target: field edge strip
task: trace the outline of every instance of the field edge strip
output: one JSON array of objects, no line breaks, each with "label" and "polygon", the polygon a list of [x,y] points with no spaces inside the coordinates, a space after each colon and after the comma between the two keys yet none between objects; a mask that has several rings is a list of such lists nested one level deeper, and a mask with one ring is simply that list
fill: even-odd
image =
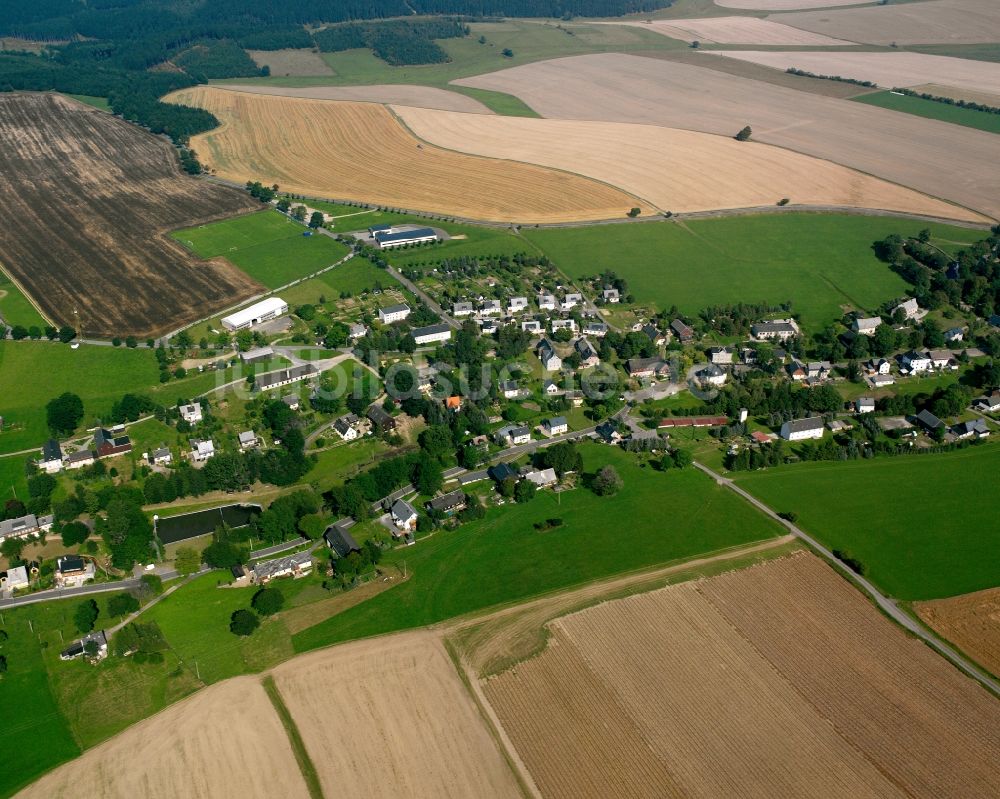
[{"label": "field edge strip", "polygon": [[311,799],[324,799],[321,785],[318,773],[309,755],[297,726],[281,695],[272,675],[267,675],[260,681],[286,732],[288,739]]}]

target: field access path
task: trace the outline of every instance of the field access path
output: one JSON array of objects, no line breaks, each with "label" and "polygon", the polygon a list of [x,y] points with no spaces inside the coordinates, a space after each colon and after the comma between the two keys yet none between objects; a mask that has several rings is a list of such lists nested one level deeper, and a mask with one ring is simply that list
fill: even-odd
[{"label": "field access path", "polygon": [[977,681],[993,694],[1000,697],[1000,681],[993,678],[900,608],[895,600],[883,594],[874,584],[854,571],[816,539],[791,522],[779,516],[774,510],[729,479],[696,461],[694,466],[714,479],[718,485],[729,488],[759,510],[785,527],[794,535],[832,564],[846,577],[870,597],[883,612],[906,630],[919,638],[971,678]]}]

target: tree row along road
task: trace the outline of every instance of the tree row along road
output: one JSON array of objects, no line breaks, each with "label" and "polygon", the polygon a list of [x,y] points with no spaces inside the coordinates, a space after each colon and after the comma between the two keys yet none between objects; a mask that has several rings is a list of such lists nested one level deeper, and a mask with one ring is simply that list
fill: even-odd
[{"label": "tree row along road", "polygon": [[759,510],[779,523],[834,566],[873,600],[883,612],[909,632],[918,637],[961,670],[996,695],[1000,697],[1000,683],[959,653],[935,634],[924,627],[899,607],[896,601],[883,594],[874,584],[854,571],[817,540],[793,523],[781,517],[767,505],[734,483],[731,479],[724,477],[701,463],[695,462],[697,468],[714,479],[719,485],[730,489]]}]

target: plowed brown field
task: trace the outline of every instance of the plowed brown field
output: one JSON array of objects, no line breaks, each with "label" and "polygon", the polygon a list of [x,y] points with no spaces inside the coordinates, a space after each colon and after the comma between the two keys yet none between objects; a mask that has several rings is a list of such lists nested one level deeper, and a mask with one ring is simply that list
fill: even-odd
[{"label": "plowed brown field", "polygon": [[954,643],[968,655],[995,675],[1000,675],[1000,587],[969,594],[917,604],[916,609],[921,619],[944,638]]},{"label": "plowed brown field", "polygon": [[420,143],[386,108],[373,104],[303,99],[249,94],[197,86],[173,94],[169,99],[208,109],[224,122],[221,128],[195,138],[192,145],[220,176],[239,182],[252,178],[273,182],[290,191],[483,220],[530,223],[622,218],[630,207],[644,205],[622,191],[576,175],[530,165],[469,156]]},{"label": "plowed brown field", "polygon": [[847,583],[814,557],[803,554],[715,577],[601,605],[553,622],[549,647],[543,654],[483,683],[484,692],[545,797],[681,796],[812,797],[993,797],[1000,780],[1000,703],[920,643],[905,636]]},{"label": "plowed brown field", "polygon": [[959,219],[980,219],[964,209],[830,162],[781,148],[693,131],[624,123],[527,118],[471,114],[397,106],[393,108],[415,134],[438,146],[478,155],[508,159],[573,171],[616,186],[665,210],[684,212],[774,205],[781,198],[790,198],[794,204],[880,209]]},{"label": "plowed brown field", "polygon": [[0,94],[0,263],[34,299],[48,319],[81,328],[87,336],[134,335],[144,337],[166,332],[261,291],[262,287],[226,262],[201,262],[165,235],[166,231],[245,211],[255,207],[243,192],[182,177],[171,145],[114,116],[53,94]]}]

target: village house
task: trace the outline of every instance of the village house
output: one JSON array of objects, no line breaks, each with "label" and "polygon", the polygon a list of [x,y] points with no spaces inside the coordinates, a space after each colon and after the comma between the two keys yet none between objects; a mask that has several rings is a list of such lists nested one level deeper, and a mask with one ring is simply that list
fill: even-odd
[{"label": "village house", "polygon": [[631,378],[651,378],[656,374],[662,364],[662,360],[658,357],[651,357],[647,358],[631,358],[626,361],[626,370]]},{"label": "village house", "polygon": [[977,419],[961,422],[955,425],[951,429],[951,433],[958,439],[963,439],[974,438],[981,439],[990,436],[990,430],[984,419]]},{"label": "village house", "polygon": [[734,347],[725,346],[721,347],[713,347],[708,350],[708,355],[711,363],[719,365],[727,365],[733,363],[735,351]]},{"label": "village house", "polygon": [[512,315],[525,311],[528,307],[528,301],[527,297],[519,296],[510,298],[508,302],[508,313]]},{"label": "village house", "polygon": [[113,432],[105,428],[98,428],[94,435],[94,444],[98,457],[110,457],[126,453],[133,449],[129,435],[119,434],[125,428],[119,427]]},{"label": "village house", "polygon": [[927,357],[930,359],[932,368],[942,370],[946,369],[954,371],[959,368],[958,362],[953,352],[947,349],[934,349],[927,352]]},{"label": "village house", "polygon": [[105,632],[101,630],[92,632],[80,639],[75,641],[60,653],[60,659],[66,661],[72,660],[85,655],[94,660],[104,660],[108,654],[108,640]]},{"label": "village house", "polygon": [[924,409],[915,415],[915,421],[922,427],[929,432],[944,428],[946,426],[945,423],[928,409]]},{"label": "village house", "polygon": [[256,390],[261,391],[269,390],[312,378],[318,374],[318,368],[312,364],[304,364],[298,366],[257,375],[254,379],[254,386]]},{"label": "village house", "polygon": [[349,326],[348,338],[352,341],[355,341],[367,335],[368,329],[364,324],[358,323],[354,323]]},{"label": "village house", "polygon": [[962,342],[964,338],[964,329],[960,327],[952,327],[945,331],[944,334],[945,341],[950,344]]},{"label": "village house", "polygon": [[480,330],[483,335],[490,335],[494,334],[498,331],[500,326],[496,320],[492,319],[487,319],[479,322]]},{"label": "village house", "polygon": [[592,368],[600,363],[600,357],[597,351],[586,338],[581,337],[575,341],[574,347],[581,360],[581,368]]},{"label": "village house", "polygon": [[397,499],[392,505],[390,509],[390,517],[397,530],[403,533],[412,533],[416,531],[418,515],[416,511],[411,504],[402,499]]},{"label": "village house", "polygon": [[502,303],[498,300],[487,300],[482,303],[479,312],[479,316],[501,316],[503,313]]},{"label": "village house", "polygon": [[457,302],[453,304],[452,315],[457,318],[468,316],[474,314],[474,306],[472,302],[464,301],[462,302]]},{"label": "village house", "polygon": [[872,359],[866,364],[866,368],[870,373],[884,375],[890,375],[892,362],[884,358],[878,360]]},{"label": "village house", "polygon": [[0,577],[0,591],[6,592],[9,595],[18,590],[23,590],[29,588],[30,584],[28,573],[25,566],[10,567]]},{"label": "village house", "polygon": [[180,414],[182,419],[189,424],[197,424],[203,419],[201,408],[201,403],[193,402],[189,405],[178,405],[177,410]]},{"label": "village house", "polygon": [[541,333],[542,329],[542,325],[540,321],[536,320],[527,320],[521,322],[521,330],[525,332],[534,333]]},{"label": "village house", "polygon": [[147,457],[151,465],[155,465],[164,466],[169,465],[172,461],[172,453],[167,447],[160,447],[149,453]]},{"label": "village house", "polygon": [[510,380],[508,381],[500,382],[500,393],[507,399],[515,399],[519,397],[521,393],[521,389],[516,381]]},{"label": "village house", "polygon": [[553,333],[559,330],[564,329],[568,330],[574,334],[577,330],[577,322],[573,319],[553,319],[550,323],[550,328]]},{"label": "village house", "polygon": [[497,443],[502,446],[515,446],[527,443],[531,441],[531,429],[525,426],[507,425],[494,432],[494,437]]},{"label": "village house", "polygon": [[610,287],[605,287],[602,292],[602,297],[605,302],[611,304],[620,303],[620,295],[618,289]]},{"label": "village house", "polygon": [[562,300],[560,304],[560,309],[565,312],[570,310],[583,302],[583,298],[581,294],[577,293],[567,293]]},{"label": "village house", "polygon": [[780,433],[781,438],[790,441],[796,441],[808,439],[819,439],[823,437],[824,431],[824,421],[822,417],[812,417],[808,418],[787,421],[782,425]]},{"label": "village house", "polygon": [[648,323],[643,325],[640,332],[648,338],[653,345],[659,347],[666,343],[666,338],[655,325]]},{"label": "village house", "polygon": [[334,423],[333,427],[342,440],[347,441],[353,441],[359,437],[359,433],[356,426],[359,420],[355,414],[350,413],[338,418]]},{"label": "village house", "polygon": [[462,409],[462,398],[458,395],[453,395],[446,398],[445,403],[445,408],[450,411],[457,412]]},{"label": "village house", "polygon": [[518,469],[510,463],[499,463],[488,468],[487,473],[490,478],[495,481],[498,485],[508,479],[512,479],[517,480],[520,475]]},{"label": "village house", "polygon": [[404,303],[402,304],[396,304],[379,309],[378,316],[380,323],[385,324],[391,324],[405,320],[411,311],[408,305]]},{"label": "village house", "polygon": [[462,510],[466,507],[466,498],[464,492],[460,490],[458,490],[433,498],[425,504],[426,509],[435,514],[443,516],[450,516]]},{"label": "village house", "polygon": [[534,484],[540,489],[551,487],[557,484],[558,478],[554,469],[550,468],[539,470],[533,470],[528,472],[524,475],[524,479]]},{"label": "village house", "polygon": [[375,429],[381,432],[386,432],[396,430],[396,420],[378,404],[374,404],[368,407],[366,414]]},{"label": "village house", "polygon": [[596,434],[606,443],[611,444],[615,444],[621,441],[622,437],[618,429],[618,424],[615,420],[609,419],[598,425],[595,429]]},{"label": "village house", "polygon": [[875,413],[876,403],[874,397],[860,397],[855,402],[855,410],[857,414]]},{"label": "village house", "polygon": [[833,365],[828,361],[821,361],[819,362],[810,362],[806,364],[805,372],[807,380],[816,381],[821,381],[831,378],[833,371]]},{"label": "village house", "polygon": [[353,552],[360,552],[361,548],[345,526],[338,524],[332,524],[327,527],[323,534],[323,538],[330,551],[331,558],[336,559],[346,557]]},{"label": "village house", "polygon": [[670,326],[671,330],[681,343],[687,343],[693,341],[695,334],[694,330],[689,326],[679,319],[674,319]]},{"label": "village house", "polygon": [[[43,531],[39,518],[34,514],[29,514],[19,517],[0,521],[0,542],[10,538],[25,538],[32,535],[41,534]],[[51,521],[49,521],[49,527],[51,527]]]},{"label": "village house", "polygon": [[792,318],[758,322],[751,326],[751,333],[754,338],[761,341],[774,340],[785,341],[798,335],[800,330]]},{"label": "village house", "polygon": [[543,431],[546,435],[551,436],[561,435],[567,433],[569,429],[567,419],[562,416],[558,416],[547,419],[543,423]]},{"label": "village house", "polygon": [[[275,353],[271,346],[266,346],[248,350],[240,353],[239,357],[241,362],[245,365],[249,365],[268,360],[274,357]],[[193,407],[189,405],[180,406],[182,418],[184,415],[184,408]]]},{"label": "village house", "polygon": [[544,310],[552,311],[556,309],[556,301],[553,295],[544,293],[541,293],[537,295],[536,301],[539,309]]},{"label": "village house", "polygon": [[992,413],[1000,411],[1000,391],[995,391],[988,395],[979,397],[974,400],[971,407],[979,412],[988,413]]},{"label": "village house", "polygon": [[916,317],[920,314],[920,309],[916,299],[915,298],[911,298],[896,306],[893,310],[894,316],[897,311],[903,310],[902,311],[907,321]]},{"label": "village house", "polygon": [[258,438],[253,430],[238,433],[238,445],[241,450],[249,450],[257,447],[259,443]]},{"label": "village house", "polygon": [[57,587],[66,588],[77,588],[94,579],[95,575],[95,566],[93,561],[85,559],[78,555],[67,554],[57,558],[54,579]]},{"label": "village house", "polygon": [[203,440],[191,439],[191,450],[189,454],[190,459],[196,463],[202,463],[214,457],[215,453],[214,441],[210,440]]},{"label": "village house", "polygon": [[881,317],[860,317],[855,319],[852,325],[852,330],[859,335],[870,336],[874,335],[878,327],[882,322]]},{"label": "village house", "polygon": [[910,374],[916,374],[925,372],[930,370],[932,362],[926,353],[911,350],[899,356],[901,371]]},{"label": "village house", "polygon": [[794,358],[791,362],[785,365],[785,370],[791,380],[795,380],[804,381],[807,377],[806,367],[802,362]]},{"label": "village house", "polygon": [[64,463],[67,470],[73,470],[83,468],[91,465],[96,462],[96,456],[94,452],[87,449],[68,454],[64,458]]},{"label": "village house", "polygon": [[50,439],[42,445],[41,456],[37,467],[47,474],[54,474],[63,470],[63,455],[61,447],[58,441],[54,439]]},{"label": "village house", "polygon": [[443,342],[451,339],[452,333],[450,326],[444,323],[441,323],[414,329],[411,334],[417,345],[423,345]]},{"label": "village house", "polygon": [[557,396],[561,391],[559,385],[554,381],[549,379],[543,380],[543,393],[548,396]]},{"label": "village house", "polygon": [[288,306],[286,302],[277,297],[269,297],[222,319],[221,322],[224,327],[231,332],[246,329],[280,317],[288,312]]},{"label": "village house", "polygon": [[882,388],[895,384],[895,378],[890,374],[876,374],[871,377],[869,381],[874,388]]},{"label": "village house", "polygon": [[290,576],[296,579],[310,574],[313,567],[312,554],[308,551],[303,551],[295,554],[256,564],[251,571],[251,581],[257,584],[266,584],[274,579]]},{"label": "village house", "polygon": [[715,364],[709,364],[696,372],[695,376],[703,385],[721,386],[725,384],[727,377],[726,372],[720,367]]},{"label": "village house", "polygon": [[560,369],[562,365],[561,358],[557,355],[553,346],[548,340],[543,338],[539,342],[537,350],[538,357],[544,370],[549,371],[556,371]]},{"label": "village house", "polygon": [[608,334],[609,326],[603,322],[588,322],[583,325],[582,331],[585,336],[590,336],[602,338]]}]

